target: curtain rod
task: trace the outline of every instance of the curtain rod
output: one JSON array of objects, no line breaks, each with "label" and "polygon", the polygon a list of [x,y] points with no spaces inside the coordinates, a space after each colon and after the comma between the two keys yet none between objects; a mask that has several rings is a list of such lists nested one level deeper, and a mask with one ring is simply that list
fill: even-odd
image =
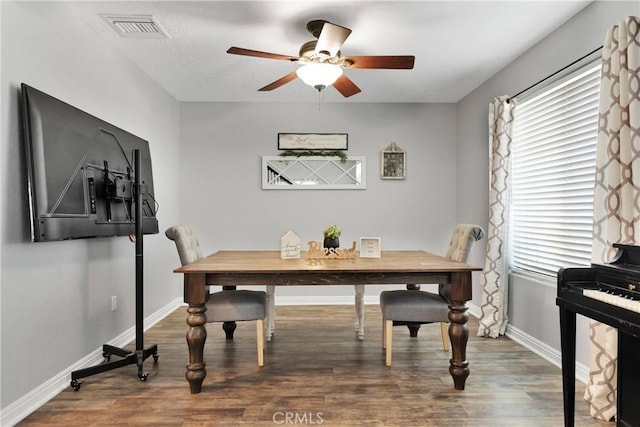
[{"label": "curtain rod", "polygon": [[509,102],[514,98],[524,93],[537,86],[556,75],[586,58],[602,49],[603,47],[602,45],[583,56],[574,61],[551,74],[537,82],[515,94],[507,99],[507,102]]}]

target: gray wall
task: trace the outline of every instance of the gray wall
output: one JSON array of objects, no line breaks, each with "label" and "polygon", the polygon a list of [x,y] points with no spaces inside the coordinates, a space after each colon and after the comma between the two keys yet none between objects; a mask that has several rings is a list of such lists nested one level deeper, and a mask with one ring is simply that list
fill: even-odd
[{"label": "gray wall", "polygon": [[[200,235],[205,252],[223,249],[264,249],[279,250],[280,237],[291,229],[302,239],[304,249],[308,240],[321,240],[324,227],[335,222],[342,227],[341,245],[348,246],[362,236],[380,236],[383,250],[419,248],[443,254],[456,219],[455,105],[448,104],[323,104],[318,112],[318,103],[181,103],[181,129],[180,188],[190,190],[181,192],[181,220],[192,225]],[[349,144],[348,155],[367,157],[367,190],[261,190],[261,155],[277,156],[277,132],[348,132]],[[407,157],[407,180],[380,180],[379,175],[380,152],[393,141],[404,149]],[[349,302],[353,297],[353,289],[342,287],[294,287],[277,289],[277,303],[308,295],[308,303],[342,295]],[[378,288],[367,288],[366,299],[377,303]]]},{"label": "gray wall", "polygon": [[[460,222],[487,223],[487,104],[497,95],[514,93],[601,44],[606,29],[628,14],[640,14],[638,2],[605,2],[592,4],[571,21],[456,105],[384,104],[325,104],[319,112],[317,104],[178,103],[86,26],[64,2],[0,2],[2,54],[1,99],[0,204],[0,329],[1,408],[8,406],[134,324],[133,277],[133,246],[124,238],[34,244],[28,242],[24,175],[18,117],[18,85],[24,81],[144,138],[151,143],[161,231],[175,222],[191,223],[200,234],[205,252],[237,248],[278,249],[279,237],[290,228],[306,239],[319,239],[321,230],[332,222],[343,226],[343,243],[367,235],[381,236],[383,249],[421,248],[437,252],[444,251],[452,226]],[[368,156],[367,191],[264,191],[260,189],[260,155],[276,155],[277,132],[348,132],[349,154]],[[555,288],[531,282],[513,281],[510,300],[512,324],[558,350]],[[174,249],[162,234],[145,238],[145,315],[155,312],[181,295],[181,280],[170,271],[178,262]],[[406,181],[383,181],[378,178],[379,152],[394,140],[408,152],[408,173]],[[350,288],[293,288],[277,290],[277,300],[317,302],[328,296],[349,301],[354,294]],[[472,264],[483,265],[484,244],[480,244],[471,258]],[[119,295],[119,311],[109,312],[110,295]],[[480,302],[479,279],[474,277],[474,305]],[[380,289],[369,289],[369,299]]]},{"label": "gray wall", "polygon": [[[126,237],[43,243],[30,243],[29,238],[24,166],[19,121],[19,83],[25,82],[86,111],[150,141],[161,228],[177,221],[178,215],[178,103],[82,22],[65,2],[1,2],[2,60],[1,92],[2,110],[0,183],[1,187],[1,336],[2,408],[64,370],[135,324],[135,257],[134,246]],[[177,264],[177,257],[162,234],[145,238],[145,316],[181,297],[180,278],[171,273],[171,267]],[[118,295],[118,311],[110,312],[110,295]]]},{"label": "gray wall", "polygon": [[[601,1],[591,4],[560,28],[520,57],[457,104],[457,179],[458,183],[457,202],[458,221],[466,220],[486,224],[488,220],[487,202],[488,198],[488,104],[496,96],[514,94],[570,63],[603,44],[606,30],[627,16],[640,14],[640,2],[634,1],[621,2]],[[511,275],[509,286],[509,311],[510,326],[520,330],[555,350],[559,350],[559,333],[558,310],[555,304],[556,289],[555,281]],[[587,364],[588,346],[588,323],[582,320],[578,326],[578,362]],[[476,281],[473,302],[476,306],[481,304],[481,291]],[[483,250],[473,254],[473,260],[478,260],[485,255]],[[478,216],[468,216],[471,211],[481,212]],[[478,205],[486,208],[478,210]]]}]

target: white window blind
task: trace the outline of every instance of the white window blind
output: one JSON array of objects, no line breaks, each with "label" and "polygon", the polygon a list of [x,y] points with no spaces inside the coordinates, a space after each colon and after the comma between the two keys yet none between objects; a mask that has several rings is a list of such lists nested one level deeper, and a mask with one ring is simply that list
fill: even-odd
[{"label": "white window blind", "polygon": [[512,203],[510,218],[511,267],[555,276],[560,267],[587,266],[591,261],[593,207],[600,71],[599,64],[580,71],[536,96],[519,104],[515,112],[513,132],[511,166]]}]

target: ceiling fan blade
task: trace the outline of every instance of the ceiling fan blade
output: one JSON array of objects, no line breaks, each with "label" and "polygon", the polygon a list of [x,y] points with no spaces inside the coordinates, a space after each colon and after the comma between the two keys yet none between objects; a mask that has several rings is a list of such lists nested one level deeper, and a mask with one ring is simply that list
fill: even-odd
[{"label": "ceiling fan blade", "polygon": [[257,90],[260,91],[270,91],[278,88],[296,79],[297,77],[296,71],[294,71],[290,73],[271,83]]},{"label": "ceiling fan blade", "polygon": [[351,33],[352,30],[326,21],[323,26],[316,45],[315,51],[318,53],[327,53],[331,57],[335,56]]},{"label": "ceiling fan blade", "polygon": [[284,60],[292,62],[298,61],[299,57],[297,57],[272,53],[241,48],[237,47],[230,47],[227,51],[227,53],[231,54],[248,56],[265,58],[269,59]]},{"label": "ceiling fan blade", "polygon": [[415,60],[415,56],[410,56],[406,55],[404,56],[351,56],[342,58],[348,63],[352,63],[347,68],[376,69],[413,69]]},{"label": "ceiling fan blade", "polygon": [[339,92],[345,97],[349,97],[358,93],[362,90],[352,82],[346,75],[342,74],[333,84],[334,88]]}]

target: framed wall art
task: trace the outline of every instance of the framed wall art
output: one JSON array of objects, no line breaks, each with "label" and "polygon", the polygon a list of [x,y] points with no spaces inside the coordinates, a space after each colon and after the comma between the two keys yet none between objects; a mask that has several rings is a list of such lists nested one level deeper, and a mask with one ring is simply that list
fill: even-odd
[{"label": "framed wall art", "polygon": [[278,133],[278,150],[348,150],[348,134],[338,133]]},{"label": "framed wall art", "polygon": [[406,175],[406,153],[393,141],[381,154],[380,171],[381,179],[405,179]]},{"label": "framed wall art", "polygon": [[262,156],[262,190],[302,190],[325,189],[336,190],[340,189],[351,190],[366,189],[366,156],[350,156],[344,160],[334,158],[313,156],[309,157]]}]

